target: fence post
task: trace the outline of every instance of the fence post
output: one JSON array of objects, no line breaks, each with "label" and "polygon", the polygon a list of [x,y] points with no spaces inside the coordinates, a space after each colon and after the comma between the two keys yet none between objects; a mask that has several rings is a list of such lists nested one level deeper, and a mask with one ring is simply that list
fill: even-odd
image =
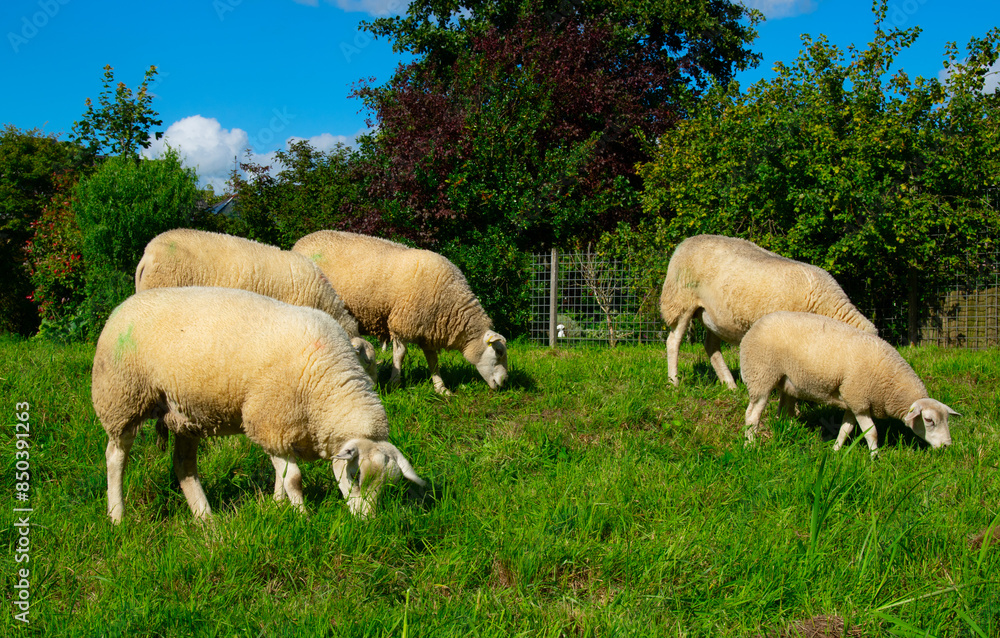
[{"label": "fence post", "polygon": [[550,287],[549,302],[550,302],[549,325],[549,347],[555,347],[556,343],[557,309],[558,275],[558,249],[554,247],[551,250]]}]

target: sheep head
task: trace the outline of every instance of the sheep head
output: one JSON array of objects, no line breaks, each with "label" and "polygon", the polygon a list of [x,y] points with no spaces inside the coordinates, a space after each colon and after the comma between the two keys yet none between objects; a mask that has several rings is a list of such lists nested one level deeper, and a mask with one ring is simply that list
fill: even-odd
[{"label": "sheep head", "polygon": [[506,339],[501,335],[491,330],[487,330],[482,338],[482,351],[477,360],[470,360],[476,367],[479,372],[491,389],[500,389],[507,378],[507,352]]},{"label": "sheep head", "polygon": [[333,460],[334,473],[352,514],[364,518],[372,513],[380,491],[385,484],[398,482],[401,477],[407,479],[421,488],[426,486],[426,482],[416,474],[410,463],[396,447],[387,441],[374,441],[367,439],[352,439],[344,444]]},{"label": "sheep head", "polygon": [[962,416],[948,406],[936,400],[928,398],[923,398],[914,402],[903,419],[906,425],[916,434],[928,442],[933,448],[937,448],[950,445],[952,441],[948,421],[949,416]]}]

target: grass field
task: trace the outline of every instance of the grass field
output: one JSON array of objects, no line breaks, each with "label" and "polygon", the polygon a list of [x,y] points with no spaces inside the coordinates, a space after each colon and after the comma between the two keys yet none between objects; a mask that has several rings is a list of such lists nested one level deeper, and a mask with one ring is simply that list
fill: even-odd
[{"label": "grass field", "polygon": [[[105,435],[90,406],[92,347],[0,339],[0,394],[6,398],[0,453],[6,506],[0,514],[1,635],[113,636],[1000,636],[1000,547],[969,548],[968,538],[1000,519],[1000,359],[998,350],[975,352],[926,348],[901,350],[936,397],[965,415],[953,421],[953,447],[930,451],[898,424],[879,423],[884,439],[881,457],[872,463],[863,440],[834,455],[828,425],[840,415],[826,407],[806,406],[796,420],[775,421],[776,400],[765,415],[775,435],[756,448],[743,447],[744,393],[723,390],[699,347],[683,347],[680,388],[667,384],[665,350],[656,346],[554,350],[514,342],[508,388],[491,393],[470,365],[452,352],[442,357],[445,381],[457,394],[446,399],[434,395],[420,352],[410,351],[403,389],[384,396],[396,444],[434,488],[424,500],[411,500],[400,490],[385,494],[373,519],[355,520],[348,513],[327,463],[305,466],[307,517],[271,499],[273,468],[262,451],[240,436],[203,443],[199,473],[216,516],[212,525],[196,524],[178,488],[167,454],[157,448],[152,426],[144,429],[132,451],[126,477],[125,523],[113,528],[106,515]],[[29,625],[18,620],[21,592],[27,592]],[[16,477],[18,460],[31,464],[27,482]],[[19,417],[31,423],[28,437],[16,438]],[[30,527],[21,526],[15,508],[28,506]],[[18,439],[28,441],[29,459],[16,457]],[[726,352],[731,368],[739,366],[735,350]]]}]

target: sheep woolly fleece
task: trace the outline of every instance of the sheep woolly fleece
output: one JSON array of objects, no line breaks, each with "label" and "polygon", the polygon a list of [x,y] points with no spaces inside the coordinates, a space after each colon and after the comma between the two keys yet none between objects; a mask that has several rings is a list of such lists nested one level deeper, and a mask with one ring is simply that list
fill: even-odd
[{"label": "sheep woolly fleece", "polygon": [[448,393],[437,371],[437,351],[444,349],[460,351],[478,370],[492,388],[501,386],[506,377],[506,339],[492,330],[492,322],[471,290],[461,271],[445,257],[431,251],[416,249],[379,238],[337,231],[318,231],[302,238],[291,248],[316,263],[339,293],[348,311],[357,319],[362,333],[373,335],[384,343],[392,339],[394,348],[392,382],[398,381],[406,343],[418,344],[426,355],[436,391]]},{"label": "sheep woolly fleece", "polygon": [[707,329],[705,349],[720,380],[734,390],[736,385],[719,349],[722,340],[737,346],[756,320],[769,313],[781,310],[808,312],[828,316],[872,334],[877,334],[875,326],[860,313],[831,275],[821,268],[780,256],[746,240],[716,235],[697,235],[684,240],[676,248],[669,263],[660,298],[661,315],[672,331],[667,342],[669,379],[677,385],[677,361],[680,342],[692,319],[700,315]]},{"label": "sheep woolly fleece", "polygon": [[898,418],[934,447],[951,444],[947,416],[957,414],[951,408],[930,398],[922,381],[896,350],[881,338],[825,316],[798,312],[776,312],[759,319],[744,336],[740,349],[741,375],[748,389],[750,400],[746,414],[747,436],[751,441],[757,432],[761,414],[772,389],[778,388],[784,413],[793,412],[795,399],[811,400],[840,407],[846,411],[836,448],[841,447],[857,422],[861,424],[872,452],[877,451],[877,436],[872,418]]},{"label": "sheep woolly fleece", "polygon": [[349,315],[336,291],[311,261],[296,253],[251,240],[229,235],[189,229],[174,229],[160,234],[148,243],[136,270],[136,292],[159,287],[212,286],[247,290],[294,305],[318,308],[338,320],[351,338],[360,336],[355,319]]},{"label": "sheep woolly fleece", "polygon": [[[377,494],[379,463],[393,480],[401,474],[422,485],[404,457],[387,440],[389,431],[386,413],[341,325],[327,314],[314,308],[294,306],[243,290],[199,287],[151,289],[130,297],[113,311],[97,343],[92,376],[92,399],[95,410],[108,435],[109,514],[116,522],[122,515],[121,478],[126,457],[139,427],[145,419],[156,418],[175,435],[174,465],[186,497],[196,517],[211,513],[197,478],[195,455],[199,438],[243,433],[270,453],[277,469],[286,475],[276,483],[276,497],[287,491],[294,504],[301,505],[301,478],[295,462],[322,458],[333,461],[353,512],[368,513]],[[372,489],[360,494],[365,485],[345,483],[349,469],[338,465],[360,465],[370,476]],[[355,459],[345,462],[344,451],[354,451]]]}]

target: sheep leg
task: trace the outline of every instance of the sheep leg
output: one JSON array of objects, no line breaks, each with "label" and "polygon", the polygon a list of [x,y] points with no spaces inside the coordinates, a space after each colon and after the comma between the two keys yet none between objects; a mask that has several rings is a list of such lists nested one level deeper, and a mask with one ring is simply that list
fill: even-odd
[{"label": "sheep leg", "polygon": [[837,451],[842,448],[845,443],[857,424],[857,421],[852,411],[846,410],[843,416],[843,421],[839,431],[837,439],[832,450]]},{"label": "sheep leg", "polygon": [[870,455],[873,460],[878,456],[878,434],[873,420],[868,414],[857,414],[856,417],[858,422],[861,427],[870,450]]},{"label": "sheep leg", "polygon": [[391,338],[393,347],[392,369],[390,377],[387,383],[388,387],[394,389],[399,387],[401,382],[401,369],[403,361],[407,351],[407,347],[405,343],[397,338],[394,334]]},{"label": "sheep leg", "polygon": [[667,340],[668,370],[668,378],[671,384],[675,386],[679,385],[678,370],[679,346],[688,328],[697,308],[693,308],[689,311],[684,313],[678,320],[676,325],[672,330]]},{"label": "sheep leg", "polygon": [[796,414],[796,410],[797,400],[795,396],[783,390],[779,389],[779,414],[788,418],[793,418]]},{"label": "sheep leg", "polygon": [[302,488],[302,476],[294,457],[286,457],[272,456],[271,460],[276,472],[275,483],[275,500],[280,501],[287,495],[293,506],[300,510],[305,510]]},{"label": "sheep leg", "polygon": [[447,389],[439,372],[438,354],[437,350],[424,347],[422,349],[428,364],[430,374],[434,387],[436,393],[446,396],[452,396],[452,393]]},{"label": "sheep leg", "polygon": [[123,477],[128,455],[135,438],[135,429],[127,428],[117,436],[110,435],[106,450],[107,478],[108,514],[114,524],[120,523],[123,515]]},{"label": "sheep leg", "polygon": [[760,420],[769,396],[769,392],[755,397],[752,396],[747,408],[745,416],[745,433],[748,445],[753,443],[758,434],[763,434],[763,430],[760,426]]},{"label": "sheep leg", "polygon": [[283,458],[275,456],[269,456],[275,471],[274,494],[275,501],[283,501],[286,497],[286,492],[284,488],[284,484],[285,462]]},{"label": "sheep leg", "polygon": [[737,389],[737,385],[731,372],[728,368],[721,352],[721,338],[710,330],[706,330],[706,336],[704,346],[707,353],[710,359],[711,364],[720,380],[731,390]]},{"label": "sheep leg", "polygon": [[197,450],[199,442],[198,438],[175,433],[174,442],[173,461],[175,473],[191,510],[196,518],[205,519],[211,517],[211,510],[197,474]]}]

